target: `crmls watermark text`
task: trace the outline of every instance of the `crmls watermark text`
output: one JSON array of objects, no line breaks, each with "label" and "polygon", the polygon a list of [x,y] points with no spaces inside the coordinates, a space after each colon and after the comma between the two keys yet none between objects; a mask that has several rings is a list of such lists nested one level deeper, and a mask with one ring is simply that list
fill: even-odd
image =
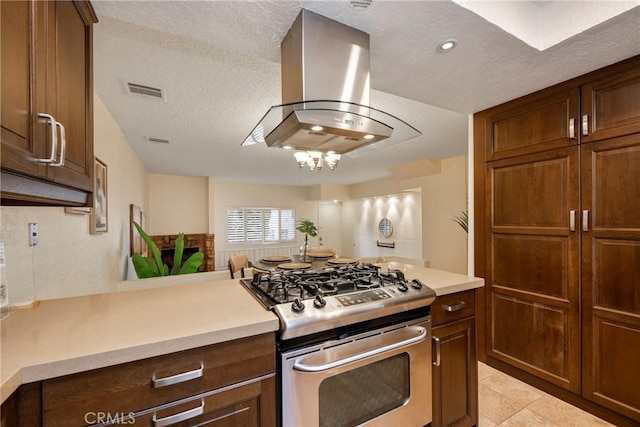
[{"label": "crmls watermark text", "polygon": [[88,424],[108,423],[113,424],[133,424],[137,421],[134,418],[134,413],[132,412],[127,413],[121,412],[114,413],[106,412],[88,412],[85,414],[84,421]]}]

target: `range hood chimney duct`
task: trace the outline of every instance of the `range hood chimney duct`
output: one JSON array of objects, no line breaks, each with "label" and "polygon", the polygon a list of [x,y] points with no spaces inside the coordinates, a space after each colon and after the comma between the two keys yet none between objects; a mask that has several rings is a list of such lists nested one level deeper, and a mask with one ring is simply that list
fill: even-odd
[{"label": "range hood chimney duct", "polygon": [[344,154],[372,144],[381,148],[418,136],[420,132],[401,120],[384,112],[369,107],[370,80],[369,71],[369,34],[312,12],[302,9],[281,44],[282,72],[282,105],[273,106],[243,142],[242,146],[265,142],[270,147],[329,152]]}]

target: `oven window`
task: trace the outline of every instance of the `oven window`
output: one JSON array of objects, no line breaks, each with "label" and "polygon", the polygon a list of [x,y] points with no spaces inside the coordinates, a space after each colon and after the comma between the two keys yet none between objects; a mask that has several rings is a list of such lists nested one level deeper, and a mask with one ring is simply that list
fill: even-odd
[{"label": "oven window", "polygon": [[410,383],[410,362],[407,352],[352,370],[330,377],[322,381],[319,388],[319,398],[320,426],[351,426],[363,423],[404,404],[409,399]]}]

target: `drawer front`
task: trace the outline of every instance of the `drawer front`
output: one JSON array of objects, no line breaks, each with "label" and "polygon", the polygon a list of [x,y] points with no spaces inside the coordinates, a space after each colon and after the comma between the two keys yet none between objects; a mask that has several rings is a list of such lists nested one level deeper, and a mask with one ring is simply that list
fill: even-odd
[{"label": "drawer front", "polygon": [[475,289],[467,291],[441,296],[438,296],[431,306],[432,324],[435,326],[470,317],[475,315]]},{"label": "drawer front", "polygon": [[205,425],[212,427],[260,426],[260,405],[261,383],[257,382],[241,387],[199,398],[165,408],[149,412],[141,416],[129,418],[129,423],[142,427],[159,427],[177,424],[181,426],[190,426]]},{"label": "drawer front", "polygon": [[96,413],[119,414],[139,411],[275,372],[275,342],[274,333],[256,336],[147,359],[43,381],[43,410],[44,426],[75,426],[86,425],[93,421],[86,419]]}]

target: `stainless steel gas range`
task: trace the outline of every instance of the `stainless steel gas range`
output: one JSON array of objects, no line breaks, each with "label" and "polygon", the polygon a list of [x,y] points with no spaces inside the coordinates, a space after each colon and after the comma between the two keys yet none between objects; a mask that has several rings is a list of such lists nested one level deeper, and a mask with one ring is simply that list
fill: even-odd
[{"label": "stainless steel gas range", "polygon": [[435,292],[417,279],[407,280],[401,270],[384,270],[373,264],[326,265],[298,270],[275,269],[268,272],[256,272],[251,279],[242,279],[240,283],[268,309],[273,311],[280,319],[278,345],[279,424],[285,426],[353,426],[358,425],[379,426],[423,426],[432,421],[431,384],[431,338],[430,305],[435,298]]}]

